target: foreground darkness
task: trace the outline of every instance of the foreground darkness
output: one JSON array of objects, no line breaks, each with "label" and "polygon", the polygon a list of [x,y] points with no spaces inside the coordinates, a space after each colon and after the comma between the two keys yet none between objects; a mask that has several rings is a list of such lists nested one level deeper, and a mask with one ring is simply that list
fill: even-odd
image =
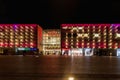
[{"label": "foreground darkness", "polygon": [[3,80],[68,80],[68,76],[69,78],[70,76],[76,78],[73,80],[119,80],[120,78],[120,57],[112,56],[102,56],[84,57],[80,57],[58,56],[0,56],[0,79]]},{"label": "foreground darkness", "polygon": [[120,1],[103,1],[99,0],[95,1],[91,0],[43,0],[37,1],[33,0],[29,1],[17,0],[1,0],[0,3],[0,23],[11,23],[15,24],[26,23],[34,23],[38,24],[44,28],[44,29],[51,28],[60,28],[60,24],[67,23],[119,23],[120,19]]}]

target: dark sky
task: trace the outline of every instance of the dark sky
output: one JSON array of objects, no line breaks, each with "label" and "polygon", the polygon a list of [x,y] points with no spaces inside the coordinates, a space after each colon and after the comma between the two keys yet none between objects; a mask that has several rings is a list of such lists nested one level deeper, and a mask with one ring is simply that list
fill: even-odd
[{"label": "dark sky", "polygon": [[44,28],[60,28],[60,24],[65,23],[113,23],[115,22],[120,23],[120,1],[115,1],[103,2],[98,0],[94,1],[88,0],[31,0],[27,2],[20,0],[0,0],[0,22],[3,23],[36,23],[40,25]]}]

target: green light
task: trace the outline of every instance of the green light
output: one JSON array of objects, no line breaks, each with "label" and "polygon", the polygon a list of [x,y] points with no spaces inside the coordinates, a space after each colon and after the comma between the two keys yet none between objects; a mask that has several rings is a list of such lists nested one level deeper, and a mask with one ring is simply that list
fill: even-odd
[{"label": "green light", "polygon": [[30,50],[30,48],[25,48],[26,51]]}]

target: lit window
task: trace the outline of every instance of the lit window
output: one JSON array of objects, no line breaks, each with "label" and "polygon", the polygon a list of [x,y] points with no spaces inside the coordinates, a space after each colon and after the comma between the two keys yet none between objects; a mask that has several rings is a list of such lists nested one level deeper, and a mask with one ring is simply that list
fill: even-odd
[{"label": "lit window", "polygon": [[103,34],[106,35],[106,33]]},{"label": "lit window", "polygon": [[114,49],[117,49],[118,47],[116,45]]},{"label": "lit window", "polygon": [[68,43],[65,44],[68,45]]},{"label": "lit window", "polygon": [[82,37],[82,34],[78,34],[77,33],[78,37]]},{"label": "lit window", "polygon": [[10,35],[13,35],[13,33],[10,33]]},{"label": "lit window", "polygon": [[103,41],[106,42],[106,40]]},{"label": "lit window", "polygon": [[94,37],[99,37],[99,34],[95,33],[97,34],[94,34]]},{"label": "lit window", "polygon": [[113,44],[111,43],[107,44],[110,46]]},{"label": "lit window", "polygon": [[18,45],[18,43],[14,43],[17,45]]},{"label": "lit window", "polygon": [[100,42],[100,39],[97,41]]},{"label": "lit window", "polygon": [[82,27],[77,28],[81,30],[84,28]]},{"label": "lit window", "polygon": [[20,39],[20,42],[23,42],[23,39]]},{"label": "lit window", "polygon": [[73,46],[70,47],[73,48]]},{"label": "lit window", "polygon": [[88,34],[84,34],[84,37],[88,37]]},{"label": "lit window", "polygon": [[68,48],[68,46],[64,46],[67,48]]},{"label": "lit window", "polygon": [[33,26],[31,26],[29,27],[33,29]]},{"label": "lit window", "polygon": [[69,27],[65,26],[67,27],[62,27],[62,29],[67,29]]},{"label": "lit window", "polygon": [[116,33],[116,37],[120,37],[120,33]]},{"label": "lit window", "polygon": [[33,45],[32,41],[30,44],[31,45]]},{"label": "lit window", "polygon": [[108,34],[111,35],[112,35],[112,33]]},{"label": "lit window", "polygon": [[73,43],[70,44],[73,45]]},{"label": "lit window", "polygon": [[79,42],[78,38],[76,41]]},{"label": "lit window", "polygon": [[25,26],[25,28],[30,28],[27,26]]},{"label": "lit window", "polygon": [[84,43],[81,44],[84,45]]},{"label": "lit window", "polygon": [[92,27],[95,28],[95,26]]},{"label": "lit window", "polygon": [[78,43],[75,44],[78,45]]},{"label": "lit window", "polygon": [[18,39],[15,39],[15,41],[18,41]]},{"label": "lit window", "polygon": [[20,36],[20,38],[23,38],[23,36]]}]

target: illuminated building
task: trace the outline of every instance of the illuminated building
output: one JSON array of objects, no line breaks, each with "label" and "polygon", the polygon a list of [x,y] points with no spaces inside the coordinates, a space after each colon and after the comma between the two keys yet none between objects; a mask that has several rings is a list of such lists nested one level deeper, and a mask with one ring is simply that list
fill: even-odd
[{"label": "illuminated building", "polygon": [[116,56],[120,56],[120,24],[112,24],[109,28],[108,33],[109,37],[108,38],[108,45],[109,51],[110,49],[112,53],[116,53]]},{"label": "illuminated building", "polygon": [[[43,35],[39,32],[42,32],[42,28],[37,25],[38,24],[0,24],[0,52],[4,54],[23,54],[21,53],[30,54],[34,54],[32,53],[39,51],[37,50],[41,48],[38,46],[41,46],[37,44],[40,43],[41,43],[40,36],[43,37],[40,35]],[[39,38],[38,36],[39,34]]]},{"label": "illuminated building", "polygon": [[114,53],[111,55],[115,55],[115,52],[114,51],[120,47],[119,36],[120,38],[120,31],[119,31],[115,28],[118,28],[118,25],[116,26],[112,24],[62,24],[61,27],[61,44],[62,54],[73,55],[85,56],[100,55],[110,55],[110,52]]},{"label": "illuminated building", "polygon": [[59,29],[46,29],[44,30],[43,31],[43,51],[44,55],[48,55],[47,54],[51,55],[55,54],[56,55],[60,55],[61,51],[61,34]]}]

